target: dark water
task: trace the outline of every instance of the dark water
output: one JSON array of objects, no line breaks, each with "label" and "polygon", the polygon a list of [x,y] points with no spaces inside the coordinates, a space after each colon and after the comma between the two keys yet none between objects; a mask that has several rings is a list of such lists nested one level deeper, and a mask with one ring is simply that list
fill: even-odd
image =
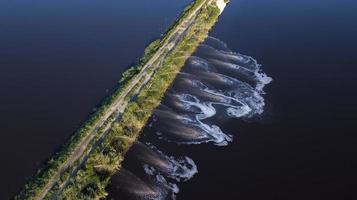
[{"label": "dark water", "polygon": [[[270,1],[260,0],[240,0],[232,2],[222,15],[220,21],[211,34],[226,42],[231,49],[256,58],[263,66],[264,71],[275,80],[265,88],[265,113],[259,118],[249,122],[238,119],[216,119],[215,123],[225,132],[234,133],[233,142],[227,146],[216,146],[211,143],[196,145],[179,145],[162,142],[149,126],[145,129],[141,142],[150,142],[167,155],[188,156],[197,164],[198,173],[186,182],[177,184],[180,189],[176,199],[350,199],[356,199],[357,162],[355,156],[357,152],[357,137],[355,133],[357,102],[356,56],[357,28],[355,24],[357,3],[347,0],[312,0],[292,1],[274,0]],[[131,170],[113,178],[113,184],[110,189],[110,198],[119,199],[133,199],[119,188],[124,187],[120,177],[145,177],[142,167],[135,161],[137,153],[128,154],[124,167]],[[155,192],[155,184],[143,178],[130,186],[150,186]]]},{"label": "dark water", "polygon": [[223,15],[213,34],[228,43],[231,48],[252,56],[264,65],[264,71],[275,80],[266,89],[265,101],[268,105],[261,123],[237,123],[233,121],[225,123],[226,130],[236,130],[240,133],[234,144],[222,149],[207,149],[203,157],[198,155],[192,158],[198,162],[199,174],[188,184],[183,184],[179,199],[194,199],[200,196],[207,199],[356,199],[357,160],[355,156],[357,152],[357,137],[355,128],[357,105],[356,53],[357,39],[356,12],[357,2],[348,0],[306,0],[292,1],[274,0],[270,1],[258,0],[243,0],[232,2]]},{"label": "dark water", "polygon": [[207,144],[206,148],[213,145],[221,147],[229,145],[236,130],[232,129],[227,132],[221,129],[221,122],[228,121],[232,118],[237,118],[247,121],[257,120],[264,110],[264,87],[273,80],[265,74],[256,60],[248,56],[233,52],[223,42],[216,38],[210,37],[197,49],[195,54],[189,58],[181,71],[177,76],[174,84],[167,92],[159,107],[155,109],[153,116],[138,142],[131,149],[126,156],[123,170],[113,177],[113,181],[109,190],[111,195],[108,199],[174,199],[180,190],[177,184],[189,181],[198,171],[196,161],[190,158],[191,154],[201,148],[200,145]]},{"label": "dark water", "polygon": [[[180,189],[176,199],[356,199],[357,162],[355,158],[357,151],[357,138],[355,129],[357,105],[356,79],[357,13],[357,3],[352,0],[233,0],[225,11],[211,34],[227,43],[232,50],[254,57],[263,65],[264,72],[275,80],[265,88],[265,111],[261,118],[250,123],[237,119],[221,119],[214,122],[225,132],[234,133],[233,142],[226,146],[216,146],[211,143],[196,145],[174,145],[160,142],[155,136],[147,132],[142,139],[157,141],[157,147],[167,155],[188,156],[197,164],[198,172],[189,181],[177,184]],[[26,180],[56,148],[60,146],[105,94],[118,80],[122,71],[139,57],[148,42],[159,35],[189,1],[170,0],[110,1],[17,1],[0,1],[0,93],[1,132],[0,149],[2,160],[0,170],[0,199],[8,199],[18,191]],[[125,164],[138,173],[142,168],[127,160]],[[113,188],[111,192],[113,198],[123,195]],[[130,178],[130,182],[142,184],[141,180]],[[113,187],[117,182],[113,179]]]},{"label": "dark water", "polygon": [[77,1],[51,1],[37,0],[31,1],[19,0],[11,1],[5,0],[0,2],[0,125],[1,138],[0,143],[0,150],[2,157],[0,172],[0,199],[8,199],[23,187],[25,182],[57,148],[59,148],[91,111],[115,84],[120,78],[122,72],[139,58],[145,46],[152,40],[160,36],[190,1],[183,0],[158,0],[152,1],[148,0],[130,1],[132,0],[108,1],[81,0]]}]

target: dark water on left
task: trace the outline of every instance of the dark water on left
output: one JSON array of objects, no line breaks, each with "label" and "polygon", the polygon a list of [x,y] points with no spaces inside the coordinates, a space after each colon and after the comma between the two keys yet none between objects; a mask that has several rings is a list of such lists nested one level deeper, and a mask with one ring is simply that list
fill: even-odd
[{"label": "dark water on left", "polygon": [[141,0],[99,1],[91,0],[67,1],[52,1],[38,0],[30,1],[18,0],[10,1],[0,1],[0,131],[1,135],[0,150],[2,157],[0,168],[0,199],[9,199],[19,191],[26,181],[55,150],[59,148],[96,105],[118,81],[123,71],[140,57],[145,46],[152,40],[159,37],[190,1],[174,0]]}]

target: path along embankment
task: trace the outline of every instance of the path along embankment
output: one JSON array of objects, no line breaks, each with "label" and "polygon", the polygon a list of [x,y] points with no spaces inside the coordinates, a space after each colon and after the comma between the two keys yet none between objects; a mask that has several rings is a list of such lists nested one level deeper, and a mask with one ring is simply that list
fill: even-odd
[{"label": "path along embankment", "polygon": [[187,59],[192,55],[199,44],[208,36],[208,32],[214,25],[224,8],[226,1],[218,0],[196,0],[189,6],[161,40],[155,42],[149,46],[140,65],[128,70],[120,85],[94,116],[96,119],[90,119],[71,139],[57,155],[27,184],[25,188],[15,199],[100,199],[107,195],[105,189],[109,182],[111,176],[119,170],[126,152],[137,138],[151,115],[152,111],[159,105],[162,97],[175,78]]}]

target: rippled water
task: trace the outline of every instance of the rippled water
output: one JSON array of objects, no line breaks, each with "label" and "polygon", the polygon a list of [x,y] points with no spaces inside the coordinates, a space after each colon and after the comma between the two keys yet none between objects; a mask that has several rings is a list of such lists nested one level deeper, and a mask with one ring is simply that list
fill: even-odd
[{"label": "rippled water", "polygon": [[[238,118],[244,120],[248,120],[263,113],[265,104],[263,87],[273,80],[263,72],[260,64],[251,57],[231,51],[225,43],[214,37],[208,37],[204,44],[200,45],[195,54],[188,59],[183,69],[178,75],[173,85],[169,90],[160,106],[155,110],[153,116],[140,141],[145,141],[146,145],[138,141],[129,152],[125,159],[124,171],[114,176],[108,199],[175,199],[179,191],[177,183],[191,179],[198,171],[199,163],[195,164],[188,154],[181,158],[168,156],[156,147],[155,139],[180,145],[197,145],[205,143],[211,143],[217,146],[227,146],[232,140],[234,133],[225,133],[217,124],[221,118]],[[133,180],[141,180],[136,184],[128,183],[128,178],[120,178],[123,176],[136,178]],[[217,119],[214,121],[206,121],[213,118]],[[138,169],[133,166],[139,166],[143,169]]]},{"label": "rippled water", "polygon": [[[218,146],[212,138],[208,143],[206,138],[198,145],[190,145],[186,142],[208,134],[199,127],[189,127],[190,135],[173,131],[175,124],[158,123],[167,127],[172,133],[165,132],[157,126],[147,126],[141,139],[145,154],[155,157],[155,161],[139,160],[129,155],[125,162],[126,169],[116,176],[110,189],[111,198],[122,197],[129,199],[132,192],[153,197],[159,193],[170,198],[174,195],[179,199],[328,199],[356,199],[356,168],[357,140],[355,132],[357,94],[355,89],[357,85],[355,76],[357,63],[356,57],[357,35],[356,17],[357,3],[353,0],[232,0],[211,34],[225,41],[236,52],[251,56],[264,65],[264,71],[275,80],[264,89],[264,112],[251,117],[233,118],[227,114],[228,106],[203,103],[201,98],[209,98],[211,102],[221,101],[220,96],[200,91],[198,83],[196,94],[189,91],[194,98],[187,97],[191,106],[189,114],[169,104],[161,107],[167,114],[156,112],[158,119],[174,114],[191,119],[200,114],[202,106],[211,117],[199,120],[211,128],[215,124],[225,136],[222,141],[228,142],[228,146]],[[14,195],[28,178],[56,148],[60,146],[99,101],[116,82],[123,70],[139,57],[147,43],[161,34],[189,1],[168,0],[75,1],[14,0],[0,2],[0,88],[1,136],[0,147],[2,155],[0,199],[7,199]],[[187,167],[187,177],[192,177],[196,165],[198,173],[188,180],[167,177],[172,170],[163,166],[181,165]],[[215,79],[215,90],[224,83],[222,76],[201,70],[199,74],[207,80],[198,80],[213,89],[206,81]],[[154,176],[146,174],[143,166],[146,162],[156,167]],[[241,71],[236,78],[250,84],[249,73]],[[210,41],[216,49],[226,51],[227,47],[218,41]],[[170,91],[165,99],[174,98],[179,102],[176,91]],[[180,74],[182,78],[191,78],[192,73]]]}]

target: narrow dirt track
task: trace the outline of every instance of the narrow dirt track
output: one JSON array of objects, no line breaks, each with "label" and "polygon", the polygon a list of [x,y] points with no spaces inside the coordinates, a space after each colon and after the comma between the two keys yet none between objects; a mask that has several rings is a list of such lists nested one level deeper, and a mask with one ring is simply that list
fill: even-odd
[{"label": "narrow dirt track", "polygon": [[[98,123],[90,130],[90,134],[81,142],[70,157],[62,164],[57,172],[48,182],[41,192],[35,199],[40,200],[44,199],[48,193],[55,184],[59,182],[61,175],[66,169],[75,165],[76,161],[80,160],[81,158],[81,162],[76,166],[80,166],[86,159],[88,155],[98,144],[96,141],[92,147],[88,148],[88,146],[97,135],[99,129],[103,127],[105,121],[114,113],[118,115],[123,113],[128,103],[125,99],[133,90],[137,86],[140,88],[134,92],[136,93],[140,92],[140,90],[150,79],[155,71],[160,67],[162,62],[169,53],[174,49],[176,45],[185,34],[187,29],[194,23],[194,20],[197,15],[202,7],[210,3],[215,0],[206,0],[195,9],[193,13],[186,17],[175,29],[170,35],[165,42],[157,51],[152,57],[143,67],[141,71],[135,76],[130,84],[110,107],[105,115],[101,117]],[[103,139],[110,128],[112,124],[110,123],[104,127],[104,130],[100,136],[99,134],[98,140]],[[67,180],[64,183],[60,185],[60,192],[67,183]],[[141,80],[144,76],[148,76],[145,80],[140,83]],[[148,70],[153,68],[152,72],[148,75]],[[160,64],[154,65],[158,60]],[[72,172],[71,176],[75,175]]]}]

